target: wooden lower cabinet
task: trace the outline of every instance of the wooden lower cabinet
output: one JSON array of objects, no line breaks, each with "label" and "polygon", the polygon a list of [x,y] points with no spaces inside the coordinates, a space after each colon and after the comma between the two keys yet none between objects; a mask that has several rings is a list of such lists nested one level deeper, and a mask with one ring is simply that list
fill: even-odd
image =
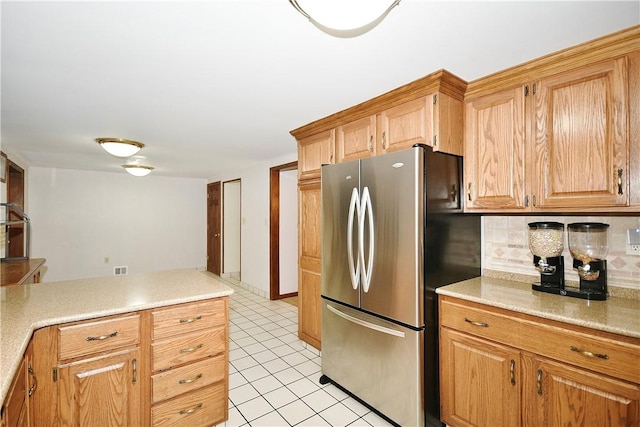
[{"label": "wooden lower cabinet", "polygon": [[443,378],[441,393],[442,409],[441,418],[451,426],[518,426],[520,418],[520,396],[519,379],[515,377],[519,372],[515,371],[517,365],[519,370],[520,355],[517,350],[492,342],[475,338],[449,329],[444,329],[441,334],[441,374]]},{"label": "wooden lower cabinet", "polygon": [[140,348],[133,348],[100,356],[69,363],[58,367],[58,384],[60,408],[60,421],[62,425],[75,426],[131,426],[140,425],[142,408],[141,404],[141,393],[138,366],[140,355]]},{"label": "wooden lower cabinet", "polygon": [[298,332],[299,338],[318,349],[321,345],[321,222],[321,188],[319,179],[313,181],[299,183],[298,202],[299,215],[298,219],[299,229],[298,239],[299,262],[298,267]]},{"label": "wooden lower cabinet", "polygon": [[595,426],[636,427],[640,425],[640,340],[561,323],[453,298],[440,296],[440,352],[441,420],[450,426]]},{"label": "wooden lower cabinet", "polygon": [[11,385],[6,399],[2,409],[2,414],[0,426],[5,427],[23,427],[29,425],[28,406],[28,385],[27,358],[25,357],[21,362],[17,372]]},{"label": "wooden lower cabinet", "polygon": [[151,421],[153,426],[162,427],[172,426],[203,427],[215,425],[225,421],[228,417],[228,298],[195,303],[185,304],[153,310],[152,334],[154,338],[152,345]]},{"label": "wooden lower cabinet", "polygon": [[632,384],[597,373],[571,366],[555,361],[533,355],[523,355],[526,382],[524,384],[524,401],[526,405],[523,415],[524,424],[530,426],[639,426],[640,387],[636,384]]},{"label": "wooden lower cabinet", "polygon": [[228,419],[228,297],[212,299],[41,328],[35,331],[3,406],[0,427],[29,426],[180,426],[191,427],[216,425]]}]

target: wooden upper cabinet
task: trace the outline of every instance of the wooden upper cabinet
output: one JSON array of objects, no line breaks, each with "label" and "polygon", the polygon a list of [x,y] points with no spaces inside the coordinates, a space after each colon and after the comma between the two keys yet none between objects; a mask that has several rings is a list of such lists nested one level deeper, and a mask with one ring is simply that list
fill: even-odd
[{"label": "wooden upper cabinet", "polygon": [[640,25],[593,41],[557,52],[469,83],[465,95],[465,210],[480,212],[616,212],[637,213],[640,205],[640,186],[634,185],[640,175],[640,121],[638,111],[640,71]]},{"label": "wooden upper cabinet", "polygon": [[378,150],[378,154],[381,154],[409,148],[415,144],[423,144],[432,145],[430,138],[432,131],[432,126],[433,96],[427,96],[387,109],[378,115],[378,136],[377,140]]},{"label": "wooden upper cabinet", "polygon": [[298,162],[299,180],[320,178],[321,165],[325,164],[333,164],[335,160],[335,130],[331,129],[302,139],[298,143]]},{"label": "wooden upper cabinet", "polygon": [[496,210],[522,211],[526,208],[525,203],[525,98],[523,88],[519,86],[480,97],[466,102],[466,119],[464,169],[464,195],[467,210],[483,209]]},{"label": "wooden upper cabinet", "polygon": [[625,206],[629,204],[628,113],[628,79],[626,63],[627,58],[623,56],[542,79],[537,83],[537,92],[533,98],[535,105],[535,160],[536,180],[532,190],[536,208],[571,208]]},{"label": "wooden upper cabinet", "polygon": [[337,163],[375,156],[376,152],[375,135],[376,137],[376,116],[372,115],[340,126],[336,129]]}]

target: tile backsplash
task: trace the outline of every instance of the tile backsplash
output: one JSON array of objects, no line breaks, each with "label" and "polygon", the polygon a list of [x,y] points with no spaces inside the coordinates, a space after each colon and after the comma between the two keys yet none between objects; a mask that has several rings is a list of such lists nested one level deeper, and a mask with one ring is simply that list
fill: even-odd
[{"label": "tile backsplash", "polygon": [[571,268],[572,260],[568,247],[566,232],[566,225],[575,222],[602,222],[610,225],[609,232],[609,251],[607,256],[608,284],[610,286],[640,290],[640,256],[626,255],[626,229],[640,228],[640,216],[483,216],[483,269],[535,276],[539,275],[533,264],[533,260],[528,243],[528,223],[542,221],[553,221],[565,224],[565,249],[563,253],[565,260],[565,281],[577,283],[579,279],[577,272]]}]

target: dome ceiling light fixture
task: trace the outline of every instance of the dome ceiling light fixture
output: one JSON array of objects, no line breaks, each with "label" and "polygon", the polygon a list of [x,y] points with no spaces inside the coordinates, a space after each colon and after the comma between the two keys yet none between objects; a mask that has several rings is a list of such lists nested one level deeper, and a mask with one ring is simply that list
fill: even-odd
[{"label": "dome ceiling light fixture", "polygon": [[388,8],[389,0],[300,0],[305,6],[305,10],[301,7],[298,0],[289,0],[290,4],[316,27],[325,33],[338,38],[351,38],[365,34],[380,24],[393,8],[399,4],[401,0],[393,0]]},{"label": "dome ceiling light fixture", "polygon": [[136,141],[119,138],[96,138],[96,142],[107,152],[112,155],[118,157],[130,157],[134,155],[144,147],[144,144]]},{"label": "dome ceiling light fixture", "polygon": [[149,174],[154,168],[150,166],[138,165],[133,164],[129,165],[122,165],[123,168],[130,174],[137,177],[143,177]]},{"label": "dome ceiling light fixture", "polygon": [[121,166],[129,173],[134,176],[138,177],[142,177],[147,175],[155,168],[151,166],[142,165],[146,157],[140,156],[134,156],[127,160],[127,164]]}]

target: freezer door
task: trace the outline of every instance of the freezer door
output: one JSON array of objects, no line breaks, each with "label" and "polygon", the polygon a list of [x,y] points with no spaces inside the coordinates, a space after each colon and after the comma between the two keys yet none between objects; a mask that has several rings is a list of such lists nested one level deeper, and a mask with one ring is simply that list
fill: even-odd
[{"label": "freezer door", "polygon": [[323,300],[322,349],[321,361],[323,374],[397,423],[402,426],[423,426],[425,422],[423,373],[423,331],[415,331],[374,317],[357,310]]},{"label": "freezer door", "polygon": [[323,166],[321,182],[321,207],[322,256],[321,277],[321,294],[353,306],[360,306],[360,280],[361,270],[358,262],[357,247],[358,214],[360,210],[359,179],[359,161],[353,161],[333,165]]},{"label": "freezer door", "polygon": [[[363,251],[365,268],[371,260],[371,247],[374,247],[368,289],[363,287],[361,307],[365,310],[414,327],[424,326],[423,309],[424,298],[423,273],[424,200],[424,147],[411,149],[362,160],[361,167],[361,185],[362,193],[369,192],[371,204],[371,217],[366,213],[363,227],[365,235]],[[373,222],[373,237],[368,233]]]}]

